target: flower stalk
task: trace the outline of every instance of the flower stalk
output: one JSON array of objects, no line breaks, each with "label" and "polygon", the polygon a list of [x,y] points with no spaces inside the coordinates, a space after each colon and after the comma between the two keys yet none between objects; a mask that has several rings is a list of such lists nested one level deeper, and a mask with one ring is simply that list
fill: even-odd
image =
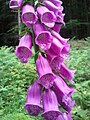
[{"label": "flower stalk", "polygon": [[[27,63],[33,54],[32,49],[33,46],[34,50],[34,57],[36,68],[36,70],[38,74],[38,76],[29,88],[27,93],[26,100],[24,107],[28,112],[28,114],[32,116],[36,116],[41,115],[46,120],[72,120],[72,116],[71,115],[73,106],[74,106],[75,101],[72,100],[72,94],[77,90],[75,89],[70,87],[68,84],[67,80],[69,80],[73,85],[74,83],[73,79],[75,71],[76,70],[71,70],[66,66],[65,62],[67,62],[68,56],[70,52],[70,44],[68,44],[68,38],[66,39],[62,37],[59,33],[60,33],[61,27],[63,25],[65,25],[64,18],[63,8],[62,3],[60,0],[38,0],[40,1],[31,0],[30,2],[23,5],[22,4],[22,0],[10,0],[10,8],[19,10],[18,11],[18,17],[19,35],[19,39],[20,39],[19,44],[16,48],[15,53],[19,60],[23,63]],[[27,28],[26,34],[20,38],[21,31],[21,19]],[[63,109],[65,110],[61,112],[61,109],[59,109],[59,105]],[[22,5],[22,11],[20,12],[20,9],[21,5]],[[20,18],[20,13],[22,13],[21,18]]]},{"label": "flower stalk", "polygon": [[20,9],[18,9],[18,30],[19,38],[20,40],[21,32],[21,22],[20,13]]}]

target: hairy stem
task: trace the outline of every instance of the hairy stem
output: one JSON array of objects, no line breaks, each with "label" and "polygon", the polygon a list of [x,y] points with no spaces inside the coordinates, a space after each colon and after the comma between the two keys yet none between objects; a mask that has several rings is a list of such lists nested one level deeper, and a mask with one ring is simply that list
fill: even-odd
[{"label": "hairy stem", "polygon": [[21,22],[20,13],[20,9],[18,9],[18,30],[19,38],[20,40],[21,30]]}]

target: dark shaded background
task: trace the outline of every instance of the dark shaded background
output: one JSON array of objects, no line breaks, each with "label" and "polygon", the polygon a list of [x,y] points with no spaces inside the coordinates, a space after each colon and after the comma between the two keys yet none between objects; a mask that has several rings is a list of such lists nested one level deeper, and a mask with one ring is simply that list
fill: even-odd
[{"label": "dark shaded background", "polygon": [[[60,32],[63,37],[69,37],[71,38],[75,36],[77,38],[75,39],[80,39],[85,38],[89,36],[90,36],[90,0],[62,0],[63,2],[64,9],[63,13],[64,11],[66,15],[65,18],[66,26],[63,26],[61,30],[61,32]],[[14,10],[9,9],[9,0],[0,0],[0,46],[6,45],[10,46],[14,46],[18,44],[18,28],[17,24],[18,24],[17,16],[17,12],[12,11]]]}]

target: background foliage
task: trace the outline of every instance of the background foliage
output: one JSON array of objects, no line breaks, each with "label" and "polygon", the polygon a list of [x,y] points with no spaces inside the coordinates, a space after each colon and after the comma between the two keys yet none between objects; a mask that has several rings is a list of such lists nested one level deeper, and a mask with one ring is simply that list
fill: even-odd
[{"label": "background foliage", "polygon": [[[1,120],[16,120],[17,117],[17,120],[42,120],[42,118],[40,117],[32,117],[28,116],[27,112],[25,111],[23,107],[25,103],[25,97],[29,86],[33,81],[36,76],[37,78],[37,74],[35,70],[34,62],[33,57],[30,59],[29,63],[25,64],[20,63],[18,59],[16,58],[14,53],[13,52],[13,48],[1,47],[0,52],[0,97],[0,115],[2,119],[0,119]],[[89,40],[87,41],[81,41],[83,42],[77,41],[70,41],[71,47],[70,62],[69,60],[68,66],[73,69],[76,69],[77,71],[75,75],[74,80],[77,83],[72,87],[74,87],[78,90],[76,91],[78,92],[74,93],[73,98],[76,102],[76,103],[73,109],[73,120],[89,120],[90,116],[90,74],[90,44]]]}]

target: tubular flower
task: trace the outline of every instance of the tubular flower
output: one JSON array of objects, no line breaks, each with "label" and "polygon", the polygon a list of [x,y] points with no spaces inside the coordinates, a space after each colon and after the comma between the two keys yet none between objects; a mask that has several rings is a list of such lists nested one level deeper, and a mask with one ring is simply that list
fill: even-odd
[{"label": "tubular flower", "polygon": [[40,17],[41,22],[45,24],[47,26],[51,28],[55,25],[56,19],[56,17],[53,11],[49,11],[46,7],[42,6],[39,6],[37,9],[38,16]]},{"label": "tubular flower", "polygon": [[65,55],[63,54],[68,55],[70,52],[70,44],[65,44],[64,48],[62,50],[61,54],[62,54]]},{"label": "tubular flower", "polygon": [[50,65],[52,69],[53,70],[58,73],[59,71],[60,73],[60,68],[63,61],[64,60],[63,57],[59,56],[55,56],[55,58],[54,56],[50,63]]},{"label": "tubular flower", "polygon": [[48,62],[46,58],[45,58],[41,55],[40,54],[36,62],[36,68],[39,75],[39,78],[38,83],[39,83],[47,89],[49,89],[53,84],[53,82],[55,78],[54,74],[52,72],[51,67],[50,67]]},{"label": "tubular flower", "polygon": [[73,88],[70,88],[67,84],[61,77],[57,76],[55,80],[54,79],[53,87],[58,99],[59,103],[69,112],[71,111],[74,104],[74,101],[71,100],[72,94],[77,90]]},{"label": "tubular flower", "polygon": [[62,24],[57,24],[56,22],[53,28],[52,28],[55,32],[59,33],[62,26]]},{"label": "tubular flower", "polygon": [[26,6],[23,6],[22,11],[22,22],[28,27],[29,27],[36,23],[37,19],[37,15],[36,17],[35,11],[33,7],[34,6],[32,6],[28,4],[24,5]]},{"label": "tubular flower", "polygon": [[55,94],[52,90],[48,89],[50,90],[46,90],[44,91],[42,101],[44,112],[42,115],[46,120],[56,120],[56,119],[60,114],[61,116],[61,113],[58,108],[58,103],[57,98]]},{"label": "tubular flower", "polygon": [[45,51],[46,53],[46,57],[50,65],[50,66],[54,72],[59,72],[60,71],[60,67],[64,59],[63,60],[63,56],[58,55],[58,52],[57,55],[51,47],[49,50]]},{"label": "tubular flower", "polygon": [[61,37],[59,33],[55,32],[54,30],[50,30],[51,34],[58,39],[61,43],[65,45],[69,39],[68,37],[67,39],[62,37]]},{"label": "tubular flower", "polygon": [[63,44],[55,37],[53,37],[53,41],[50,48],[51,49],[57,54],[55,55],[63,55],[61,56],[69,54],[70,50],[70,44]]},{"label": "tubular flower", "polygon": [[73,88],[70,88],[68,85],[61,77],[57,76],[54,81],[53,86],[55,90],[62,98],[66,95],[70,97],[72,96],[72,94],[77,90]]},{"label": "tubular flower", "polygon": [[12,9],[16,9],[16,10],[21,7],[23,0],[10,0],[9,5],[10,8]]},{"label": "tubular flower", "polygon": [[72,80],[74,76],[74,72],[75,74],[76,70],[70,70],[63,62],[60,69],[60,72],[61,76],[62,76],[67,79],[70,80],[71,83],[74,84],[74,81]]},{"label": "tubular flower", "polygon": [[52,48],[54,52],[58,55],[60,55],[61,52],[64,48],[64,46],[57,38],[53,37],[53,41],[51,45],[51,50]]},{"label": "tubular flower", "polygon": [[56,120],[72,120],[71,115],[70,113],[62,113],[62,115],[59,115]]},{"label": "tubular flower", "polygon": [[45,5],[49,10],[54,12],[55,14],[58,10],[62,11],[63,9],[64,8],[60,5],[61,6],[57,6],[50,1],[45,1],[43,2]]},{"label": "tubular flower", "polygon": [[40,85],[36,82],[38,81],[34,81],[34,83],[29,87],[26,98],[26,105],[25,103],[24,107],[28,112],[29,114],[33,116],[37,116],[42,109],[41,105],[40,104],[41,97],[42,91]]},{"label": "tubular flower", "polygon": [[19,46],[16,47],[15,53],[18,58],[19,58],[22,63],[24,63],[28,62],[29,59],[32,55],[31,46],[32,48],[32,36],[31,38],[30,34],[27,33],[20,39]]},{"label": "tubular flower", "polygon": [[58,0],[48,0],[51,1],[55,6],[60,7],[62,5],[62,1]]},{"label": "tubular flower", "polygon": [[45,26],[44,26],[38,22],[34,25],[33,24],[33,29],[36,36],[35,40],[36,44],[40,46],[43,50],[46,50],[50,48],[51,44],[53,39],[51,33],[50,32],[46,30]]},{"label": "tubular flower", "polygon": [[50,0],[51,1],[45,1],[43,2],[47,8],[55,13],[57,20],[55,21],[63,24],[65,24],[64,19],[64,15],[66,15],[62,13],[63,9],[62,5],[61,7],[62,2],[57,0],[52,0],[54,1]]},{"label": "tubular flower", "polygon": [[49,62],[50,63],[53,58],[57,56],[57,55],[50,46],[50,50],[49,48],[46,52],[45,50],[47,59]]},{"label": "tubular flower", "polygon": [[64,18],[65,14],[63,13],[59,10],[56,12],[57,21],[56,19],[56,22],[61,23],[65,25]]}]

